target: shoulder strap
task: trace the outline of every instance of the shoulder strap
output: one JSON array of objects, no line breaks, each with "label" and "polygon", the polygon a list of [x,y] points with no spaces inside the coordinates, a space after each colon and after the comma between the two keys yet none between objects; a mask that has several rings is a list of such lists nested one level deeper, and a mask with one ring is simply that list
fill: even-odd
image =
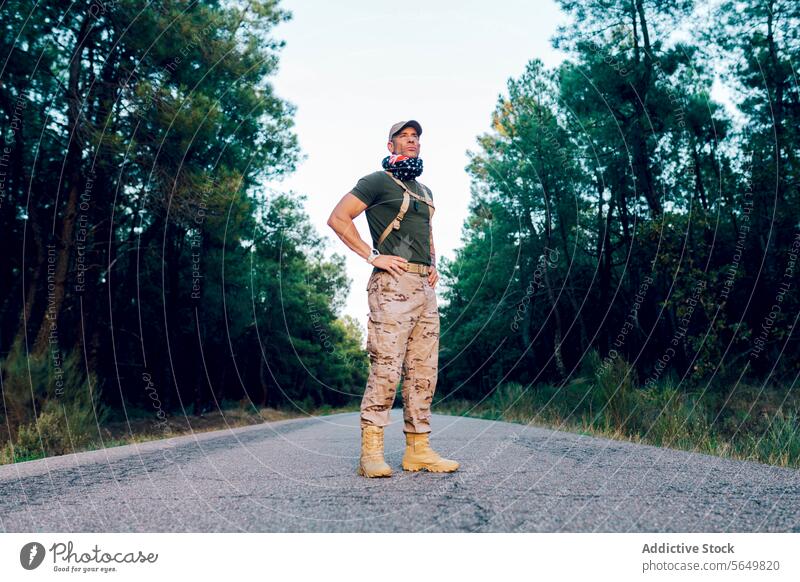
[{"label": "shoulder strap", "polygon": [[421,182],[417,182],[420,186],[423,192],[423,197],[410,190],[401,180],[397,179],[394,175],[387,171],[387,175],[391,178],[400,186],[411,196],[433,208],[435,208],[431,197],[429,196],[427,188]]},{"label": "shoulder strap", "polygon": [[378,241],[378,246],[380,246],[390,233],[392,229],[396,230],[400,228],[400,224],[404,217],[408,209],[410,202],[410,196],[428,205],[429,209],[429,216],[432,216],[435,209],[431,198],[428,193],[427,188],[419,182],[424,194],[424,198],[413,192],[401,181],[395,177],[391,172],[386,171],[387,175],[403,188],[404,194],[403,201],[399,213],[395,218],[386,228],[381,235]]},{"label": "shoulder strap", "polygon": [[[400,228],[400,224],[409,206],[410,200],[408,189],[404,187],[404,197],[398,214],[382,233],[378,241],[378,248],[383,242],[394,228],[396,230]],[[394,179],[394,176],[387,172],[386,173]]]}]

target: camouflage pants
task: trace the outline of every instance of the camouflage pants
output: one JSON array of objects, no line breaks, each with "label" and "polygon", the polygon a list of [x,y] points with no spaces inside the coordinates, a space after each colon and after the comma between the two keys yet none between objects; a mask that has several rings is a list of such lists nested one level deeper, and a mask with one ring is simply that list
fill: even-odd
[{"label": "camouflage pants", "polygon": [[426,276],[407,271],[397,277],[387,271],[381,270],[372,274],[367,285],[369,310],[367,348],[370,359],[370,372],[361,405],[361,425],[385,426],[389,424],[389,412],[394,402],[398,382],[403,378],[402,391],[405,432],[430,432],[430,408],[437,381],[440,321],[436,295]]}]

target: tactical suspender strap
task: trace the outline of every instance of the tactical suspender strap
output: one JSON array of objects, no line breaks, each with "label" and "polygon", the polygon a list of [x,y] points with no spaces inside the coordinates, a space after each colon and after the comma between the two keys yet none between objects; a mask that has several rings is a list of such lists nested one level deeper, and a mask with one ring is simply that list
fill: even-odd
[{"label": "tactical suspender strap", "polygon": [[406,189],[404,192],[404,196],[399,213],[386,228],[378,240],[378,246],[380,246],[394,228],[396,230],[400,228],[400,224],[408,208],[410,202],[410,198]]},{"label": "tactical suspender strap", "polygon": [[391,223],[386,228],[378,240],[378,246],[380,246],[390,233],[392,229],[396,230],[400,228],[400,224],[404,217],[410,202],[410,196],[428,205],[429,209],[429,216],[432,216],[435,209],[432,201],[428,195],[426,187],[420,183],[420,186],[425,194],[424,198],[413,192],[401,181],[393,176],[389,171],[385,172],[399,185],[404,189],[404,196],[399,213]]}]

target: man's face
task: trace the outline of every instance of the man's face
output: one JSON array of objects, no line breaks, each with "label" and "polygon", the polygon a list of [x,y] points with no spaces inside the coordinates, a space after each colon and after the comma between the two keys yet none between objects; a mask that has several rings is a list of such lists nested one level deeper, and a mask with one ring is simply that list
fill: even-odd
[{"label": "man's face", "polygon": [[418,157],[420,149],[419,138],[416,129],[410,126],[404,128],[394,136],[393,140],[388,142],[387,146],[391,154],[399,154],[411,157]]}]

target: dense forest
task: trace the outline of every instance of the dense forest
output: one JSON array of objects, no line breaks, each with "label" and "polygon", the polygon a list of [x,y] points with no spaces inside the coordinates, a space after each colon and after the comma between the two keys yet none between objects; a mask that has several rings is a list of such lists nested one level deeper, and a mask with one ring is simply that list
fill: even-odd
[{"label": "dense forest", "polygon": [[305,406],[345,403],[366,377],[367,361],[357,323],[337,316],[350,281],[341,273],[342,257],[325,258],[323,241],[303,212],[304,197],[270,191],[263,183],[293,170],[300,154],[293,130],[293,107],[275,96],[268,79],[277,66],[281,44],[270,37],[271,29],[289,16],[273,2],[155,1],[136,0],[32,3],[12,0],[1,4],[3,70],[0,97],[0,188],[0,350],[2,362],[4,441],[36,419],[79,434],[104,418],[122,417],[127,406],[143,408],[158,416],[189,414],[218,408],[222,401],[246,398],[256,406]]},{"label": "dense forest", "polygon": [[[31,442],[49,452],[68,452],[89,438],[96,425],[143,409],[155,420],[219,409],[226,400],[301,410],[358,403],[369,366],[360,324],[341,313],[350,284],[342,256],[330,250],[305,213],[306,196],[266,186],[294,169],[302,156],[294,130],[294,106],[275,95],[269,78],[277,70],[282,44],[271,36],[275,26],[291,17],[276,1],[136,0],[26,2],[9,0],[0,4],[0,318],[1,444]],[[800,365],[796,327],[800,306],[797,271],[800,236],[798,174],[800,99],[797,76],[800,4],[786,0],[699,2],[687,0],[558,0],[570,20],[552,40],[569,57],[552,70],[533,57],[518,77],[510,79],[466,168],[472,183],[470,213],[462,228],[462,244],[452,259],[440,259],[442,328],[438,404],[501,402],[504,410],[537,393],[528,421],[548,404],[559,403],[559,417],[603,411],[603,421],[621,427],[633,416],[648,431],[679,400],[685,424],[704,427],[721,423],[743,386],[773,394],[765,427],[790,427],[774,438],[780,454],[800,455],[794,392]],[[734,435],[756,411],[750,395],[730,424]],[[683,398],[691,393],[715,398],[709,410]],[[712,98],[714,83],[728,88],[731,104]],[[634,396],[646,393],[650,409]]]},{"label": "dense forest", "polygon": [[[711,13],[705,3],[687,1],[603,0],[560,1],[561,7],[572,17],[573,25],[560,29],[553,44],[571,55],[557,69],[547,71],[539,60],[531,60],[521,76],[510,80],[491,118],[491,131],[479,137],[480,150],[470,152],[469,172],[473,186],[470,218],[463,228],[463,247],[441,271],[448,286],[442,333],[444,385],[466,398],[481,399],[502,382],[563,384],[582,371],[590,355],[606,370],[623,361],[643,388],[667,379],[685,387],[728,392],[743,380],[781,386],[786,394],[794,387],[800,367],[799,336],[795,331],[800,305],[797,258],[800,247],[798,168],[800,101],[796,71],[799,53],[800,3],[754,0],[721,3]],[[715,77],[731,89],[733,113],[710,96]]]}]

